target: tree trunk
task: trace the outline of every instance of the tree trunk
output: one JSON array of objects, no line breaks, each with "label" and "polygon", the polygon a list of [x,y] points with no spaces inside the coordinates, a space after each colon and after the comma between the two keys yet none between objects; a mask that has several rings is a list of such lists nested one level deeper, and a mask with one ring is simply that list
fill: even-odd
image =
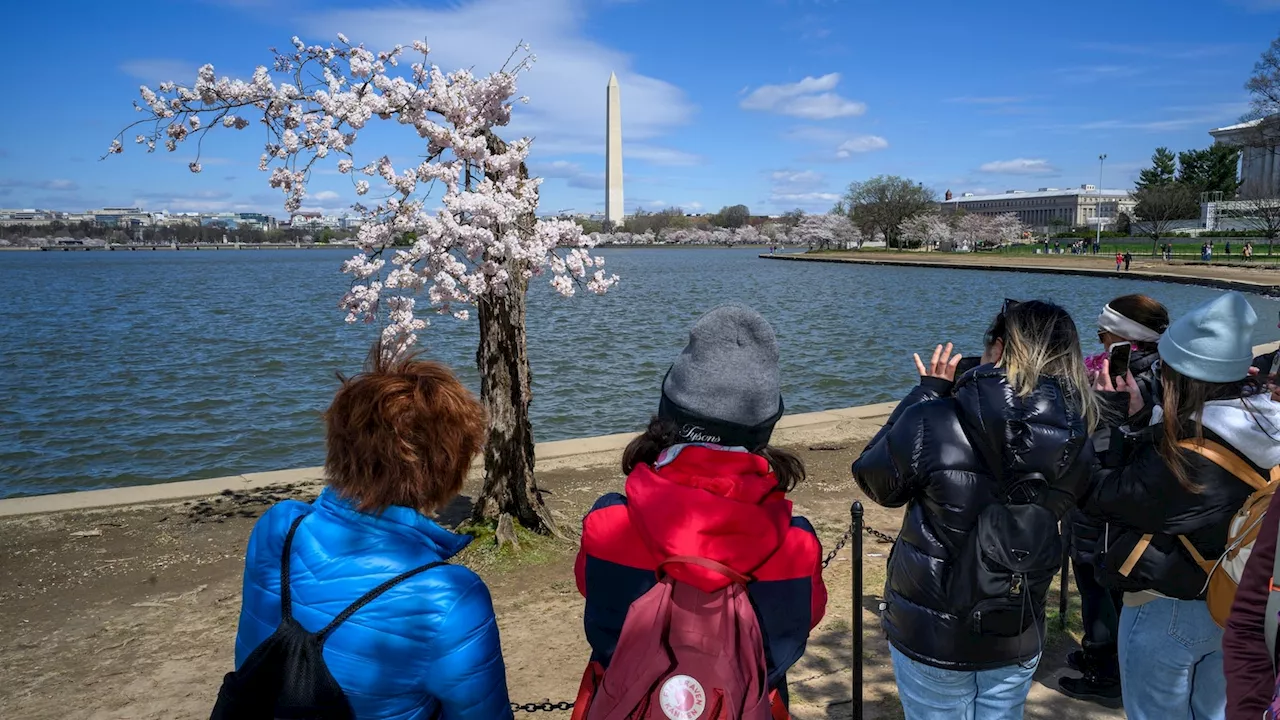
[{"label": "tree trunk", "polygon": [[[477,311],[480,336],[476,359],[481,385],[481,399],[488,416],[488,432],[484,452],[485,479],[482,491],[473,508],[473,519],[477,521],[497,521],[497,540],[500,545],[509,542],[517,545],[512,520],[533,531],[563,537],[538,490],[534,473],[534,444],[529,409],[532,398],[531,373],[527,349],[526,316],[528,279],[524,275],[527,263],[507,260],[504,266],[509,276],[508,292],[501,296],[488,292],[478,299]],[[507,145],[490,130],[485,135],[491,154],[506,152]],[[537,219],[531,214],[518,220],[521,233],[532,233]],[[527,172],[522,163],[519,176],[527,179]]]},{"label": "tree trunk", "polygon": [[[488,432],[484,452],[485,479],[483,489],[474,506],[473,517],[477,520],[502,521],[504,514],[530,530],[559,535],[558,529],[538,490],[534,473],[534,443],[529,412],[531,398],[531,374],[526,341],[526,296],[527,280],[523,279],[519,268],[510,268],[512,290],[502,297],[487,296],[478,303],[478,318],[480,337],[476,358],[481,384],[481,400],[488,415]],[[499,537],[499,543],[515,539]]]}]

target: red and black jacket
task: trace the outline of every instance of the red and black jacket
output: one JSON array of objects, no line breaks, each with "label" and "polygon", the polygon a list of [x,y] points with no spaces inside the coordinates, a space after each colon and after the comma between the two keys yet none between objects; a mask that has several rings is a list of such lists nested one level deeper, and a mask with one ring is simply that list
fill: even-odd
[{"label": "red and black jacket", "polygon": [[[764,637],[769,686],[786,699],[786,671],[804,655],[808,635],[823,617],[828,596],[821,575],[821,544],[807,519],[792,516],[792,503],[776,488],[777,480],[762,456],[693,445],[684,447],[674,459],[659,469],[640,464],[626,480],[626,495],[614,493],[601,497],[583,520],[582,544],[575,563],[576,584],[586,600],[584,619],[586,636],[592,648],[592,662],[607,669],[630,605],[656,584],[655,570],[660,561],[675,556],[694,556],[712,559],[754,579],[747,587]],[[709,592],[726,587],[729,579],[693,564],[669,566],[671,577]]]}]

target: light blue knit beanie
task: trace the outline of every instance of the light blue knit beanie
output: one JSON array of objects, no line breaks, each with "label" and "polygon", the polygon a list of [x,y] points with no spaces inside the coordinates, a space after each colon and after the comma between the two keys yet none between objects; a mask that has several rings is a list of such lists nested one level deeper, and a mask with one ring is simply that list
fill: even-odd
[{"label": "light blue knit beanie", "polygon": [[1200,381],[1216,383],[1227,383],[1242,380],[1247,377],[1253,356],[1252,333],[1258,319],[1256,313],[1241,293],[1229,291],[1197,307],[1173,322],[1165,332],[1158,344],[1161,361],[1181,374]]}]

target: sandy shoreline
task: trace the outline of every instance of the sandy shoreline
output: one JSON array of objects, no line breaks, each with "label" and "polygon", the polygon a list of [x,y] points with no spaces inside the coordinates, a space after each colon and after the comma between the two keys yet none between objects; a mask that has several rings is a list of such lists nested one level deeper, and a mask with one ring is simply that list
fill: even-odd
[{"label": "sandy shoreline", "polygon": [[[0,650],[0,717],[46,720],[57,718],[187,720],[207,717],[222,674],[231,669],[245,541],[258,515],[280,499],[311,499],[320,487],[314,482],[296,482],[193,498],[0,517],[0,628],[7,640]],[[539,540],[526,543],[518,554],[496,554],[481,540],[455,560],[474,568],[491,587],[499,620],[512,700],[519,702],[572,700],[588,653],[581,625],[581,603],[571,575],[575,543]],[[860,497],[849,477],[849,465],[888,413],[884,409],[854,417],[831,414],[828,422],[792,425],[775,433],[776,441],[802,455],[810,475],[793,496],[797,512],[810,518],[828,550],[849,524],[849,504]],[[813,634],[805,658],[788,674],[797,720],[850,717],[852,591],[850,565],[851,547],[839,553],[825,573],[831,597],[827,616]],[[618,448],[545,459],[539,465],[540,484],[548,489],[549,506],[565,528],[578,529],[581,516],[600,494],[622,488]],[[867,718],[900,718],[885,644],[875,616],[889,547],[867,536],[863,549],[866,593],[859,608],[865,625],[864,690]],[[1065,653],[1075,645],[1071,636],[1055,635],[1046,652],[1027,718],[1061,718],[1065,702],[1071,717],[1123,717],[1118,713],[1072,702],[1054,690]],[[868,504],[866,522],[870,526],[896,536],[902,515]],[[462,497],[441,514],[441,522],[452,526],[467,516],[477,484],[473,478]],[[539,713],[550,718],[567,718],[568,713]]]}]

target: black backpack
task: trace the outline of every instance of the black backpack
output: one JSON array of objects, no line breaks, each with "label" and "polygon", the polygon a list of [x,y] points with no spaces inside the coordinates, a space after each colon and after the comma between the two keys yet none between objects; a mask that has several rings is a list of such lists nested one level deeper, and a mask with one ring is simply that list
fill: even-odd
[{"label": "black backpack", "polygon": [[394,586],[422,572],[447,563],[433,562],[390,579],[362,596],[317,633],[310,633],[291,616],[290,553],[295,531],[305,516],[299,516],[292,524],[286,537],[281,564],[281,600],[282,620],[276,631],[252,652],[239,669],[226,675],[210,720],[354,720],[355,716],[346,695],[326,666],[323,657],[323,644],[330,634],[357,611]]}]

